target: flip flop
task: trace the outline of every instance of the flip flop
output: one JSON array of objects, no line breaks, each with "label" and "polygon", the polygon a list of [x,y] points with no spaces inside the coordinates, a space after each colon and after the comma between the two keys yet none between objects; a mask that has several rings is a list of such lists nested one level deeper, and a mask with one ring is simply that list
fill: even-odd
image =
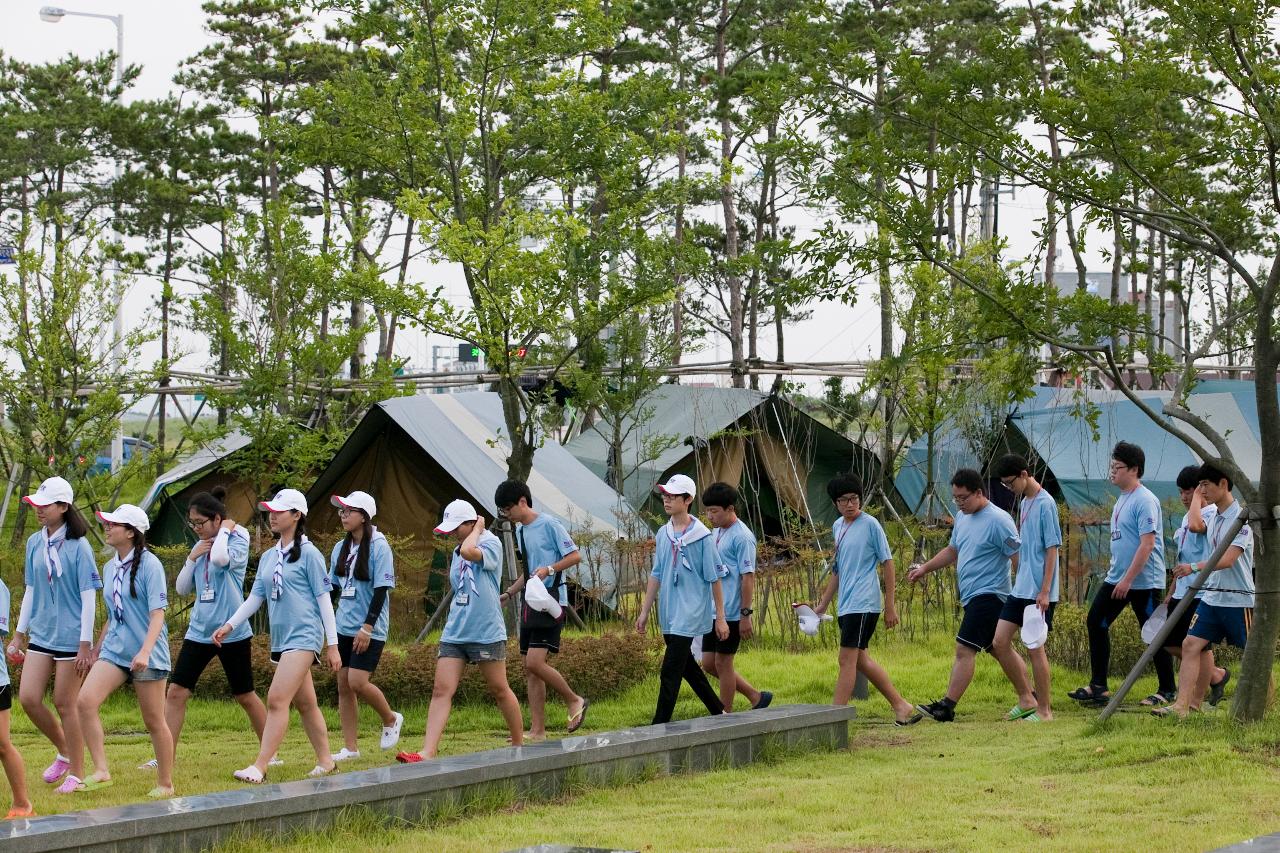
[{"label": "flip flop", "polygon": [[152,799],[167,799],[175,797],[175,793],[173,788],[167,788],[160,786],[156,786],[148,792],[147,796]]},{"label": "flip flop", "polygon": [[920,722],[923,718],[923,714],[919,712],[915,712],[910,716],[904,719],[895,719],[894,724],[895,727],[905,727],[913,725]]},{"label": "flip flop", "polygon": [[4,818],[5,820],[24,819],[33,818],[37,816],[33,806],[25,810],[14,807],[9,810]]},{"label": "flip flop", "polygon": [[1036,713],[1036,708],[1032,707],[1027,709],[1022,709],[1019,705],[1015,704],[1006,715],[1005,719],[1008,721],[1015,721],[1030,717]]},{"label": "flip flop", "polygon": [[1207,701],[1210,706],[1216,707],[1222,699],[1224,695],[1225,688],[1232,676],[1231,671],[1224,667],[1224,675],[1222,679],[1215,684],[1211,684]]},{"label": "flip flop", "polygon": [[569,723],[567,729],[567,733],[572,733],[578,730],[583,724],[585,720],[585,716],[590,703],[588,699],[584,697],[581,707],[577,714],[569,718]]},{"label": "flip flop", "polygon": [[90,778],[83,781],[76,790],[82,792],[92,791],[110,787],[114,784],[114,779],[96,780]]}]

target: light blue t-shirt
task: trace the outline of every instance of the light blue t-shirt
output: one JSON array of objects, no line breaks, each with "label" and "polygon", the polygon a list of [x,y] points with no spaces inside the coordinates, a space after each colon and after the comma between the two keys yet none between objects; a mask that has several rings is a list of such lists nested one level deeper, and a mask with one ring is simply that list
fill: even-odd
[{"label": "light blue t-shirt", "polygon": [[478,536],[477,547],[483,554],[483,560],[479,565],[463,559],[458,548],[453,551],[449,574],[453,598],[446,623],[440,641],[454,644],[506,642],[507,634],[500,601],[500,581],[503,570],[503,547],[501,539],[486,529]]},{"label": "light blue t-shirt", "polygon": [[[130,668],[134,658],[142,647],[149,628],[152,612],[167,608],[167,584],[164,569],[158,557],[147,549],[138,558],[132,594],[130,588],[130,562],[122,563],[117,554],[103,566],[103,597],[106,604],[108,629],[100,649],[99,657],[121,667]],[[171,669],[167,628],[162,628],[150,654],[147,666],[152,669],[166,671]],[[119,583],[119,610],[115,601],[117,579]],[[136,551],[129,556],[135,558]]]},{"label": "light blue t-shirt", "polygon": [[[741,585],[742,575],[755,573],[757,542],[755,536],[740,519],[728,528],[717,528],[714,532],[715,547],[717,558],[717,572],[721,582],[726,621],[737,621],[741,619]],[[709,606],[714,620],[714,599]]]},{"label": "light blue t-shirt", "polygon": [[[10,619],[11,597],[7,586],[0,578],[0,637],[7,637],[10,633]],[[10,679],[7,667],[7,659],[4,654],[0,654],[0,689],[10,684]]]},{"label": "light blue t-shirt", "polygon": [[[1255,604],[1253,565],[1253,539],[1251,527],[1246,523],[1232,541],[1232,545],[1240,547],[1242,552],[1229,568],[1212,572],[1206,582],[1203,597],[1204,604],[1221,607],[1250,608]],[[1218,512],[1216,506],[1207,509],[1204,518],[1207,529],[1206,536],[1206,558],[1217,547],[1241,512],[1241,503],[1234,500],[1225,512]]]},{"label": "light blue t-shirt", "polygon": [[25,586],[33,590],[28,635],[30,643],[55,651],[75,651],[79,647],[81,632],[81,591],[102,589],[102,585],[91,546],[86,538],[63,540],[55,545],[62,570],[61,574],[49,571],[43,530],[38,530],[27,540],[24,570]]},{"label": "light blue t-shirt", "polygon": [[995,504],[989,502],[984,508],[972,514],[959,512],[955,517],[949,544],[957,550],[957,581],[961,604],[965,605],[976,596],[984,594],[996,594],[1003,602],[1011,594],[1010,571],[1010,557],[1019,551],[1021,544],[1017,529],[1010,515]]},{"label": "light blue t-shirt", "polygon": [[[195,599],[185,639],[206,644],[212,642],[212,634],[230,619],[244,602],[243,592],[250,547],[248,533],[238,526],[226,534],[229,563],[223,567],[211,564],[208,553],[197,559],[193,567],[192,580]],[[222,642],[228,643],[242,641],[252,636],[252,630],[247,620],[232,631]],[[213,600],[207,600],[211,591]]]},{"label": "light blue t-shirt", "polygon": [[[517,540],[525,554],[527,570],[530,576],[539,568],[552,565],[579,549],[560,521],[545,513],[540,513],[529,525],[517,525]],[[567,589],[562,578],[559,588],[559,601],[561,605],[568,605]],[[554,572],[542,580],[548,590],[553,589],[557,580]]]},{"label": "light blue t-shirt", "polygon": [[[1057,504],[1046,490],[1042,488],[1033,499],[1023,501],[1020,512],[1021,525],[1019,529],[1020,545],[1018,567],[1012,593],[1014,597],[1034,600],[1039,594],[1044,578],[1045,553],[1049,548],[1062,546],[1062,539]],[[1061,552],[1059,552],[1049,595],[1050,603],[1059,601]]]},{"label": "light blue t-shirt", "polygon": [[714,543],[710,531],[697,518],[692,518],[688,526],[678,534],[669,520],[656,534],[652,574],[660,583],[658,605],[662,633],[686,637],[700,637],[710,631],[714,622],[711,586],[719,578]]},{"label": "light blue t-shirt", "polygon": [[1166,582],[1163,548],[1160,542],[1162,534],[1162,513],[1159,500],[1147,487],[1139,485],[1134,491],[1121,494],[1117,499],[1111,518],[1111,564],[1106,580],[1108,584],[1118,584],[1128,571],[1140,545],[1142,536],[1151,533],[1156,535],[1157,541],[1144,566],[1134,580],[1130,589],[1164,589]]},{"label": "light blue t-shirt", "polygon": [[[1186,515],[1184,515],[1174,537],[1177,548],[1177,562],[1193,565],[1192,573],[1175,580],[1174,598],[1180,600],[1185,596],[1198,571],[1195,566],[1206,559],[1210,553],[1206,548],[1207,536],[1203,533],[1195,533],[1189,530]],[[1196,598],[1203,599],[1206,590],[1202,589],[1196,593]],[[1205,513],[1202,508],[1202,519]]]},{"label": "light blue t-shirt", "polygon": [[[331,553],[329,582],[339,593],[336,621],[339,635],[354,637],[364,624],[376,588],[395,588],[393,555],[385,536],[374,527],[372,534],[368,565],[369,580],[359,580],[354,576],[359,547],[355,542],[348,557],[348,564],[345,576],[338,575],[338,563],[343,543],[342,539],[336,543]],[[383,641],[387,640],[389,625],[390,597],[389,592],[372,630],[371,639]]]},{"label": "light blue t-shirt", "polygon": [[883,608],[880,581],[877,571],[880,564],[892,557],[886,535],[878,520],[866,512],[861,512],[851,523],[839,518],[833,523],[833,534],[835,541],[832,571],[839,578],[837,615],[841,616],[853,613],[881,613]]},{"label": "light blue t-shirt", "polygon": [[[305,650],[319,653],[324,649],[325,637],[318,596],[328,594],[329,588],[323,555],[313,544],[304,537],[298,559],[293,562],[286,561],[288,549],[282,554],[278,545],[261,554],[251,594],[267,600],[272,651],[278,653],[293,650]],[[281,572],[277,595],[272,594],[276,587],[275,574],[278,567]]]}]

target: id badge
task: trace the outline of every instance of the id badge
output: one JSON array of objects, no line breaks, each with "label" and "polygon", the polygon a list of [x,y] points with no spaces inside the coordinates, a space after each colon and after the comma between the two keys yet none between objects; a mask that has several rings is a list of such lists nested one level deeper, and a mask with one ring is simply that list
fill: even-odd
[{"label": "id badge", "polygon": [[211,586],[207,586],[201,592],[199,600],[202,602],[211,602],[215,600],[215,590]]},{"label": "id badge", "polygon": [[272,601],[278,601],[280,597],[280,589],[276,588],[273,588],[270,597]]},{"label": "id badge", "polygon": [[1117,530],[1113,530],[1111,534],[1111,541],[1117,541],[1121,539],[1122,535],[1121,531]]},{"label": "id badge", "polygon": [[467,606],[469,603],[469,593],[460,593],[455,596],[453,603],[456,606]]},{"label": "id badge", "polygon": [[341,594],[341,598],[346,599],[354,599],[356,596],[356,591],[353,585],[349,585],[342,588]]}]

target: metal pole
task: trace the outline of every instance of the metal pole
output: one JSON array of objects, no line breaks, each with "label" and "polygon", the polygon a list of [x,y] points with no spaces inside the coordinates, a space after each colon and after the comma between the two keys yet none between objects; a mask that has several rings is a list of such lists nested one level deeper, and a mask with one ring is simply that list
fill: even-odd
[{"label": "metal pole", "polygon": [[1129,691],[1173,630],[1182,614],[1189,608],[1191,601],[1226,553],[1235,537],[1249,520],[1249,509],[1242,505],[1240,515],[1228,530],[1196,576],[1187,592],[1173,612],[1169,613],[1166,620],[1130,672],[1119,690],[1114,693],[1099,717],[1100,721],[1106,720],[1113,714]]}]

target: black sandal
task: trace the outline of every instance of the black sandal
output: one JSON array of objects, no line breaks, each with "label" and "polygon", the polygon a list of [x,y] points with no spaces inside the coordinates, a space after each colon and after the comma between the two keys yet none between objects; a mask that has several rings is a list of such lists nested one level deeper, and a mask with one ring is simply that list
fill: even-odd
[{"label": "black sandal", "polygon": [[1110,700],[1110,694],[1107,690],[1096,685],[1089,685],[1085,687],[1078,688],[1068,694],[1069,698],[1085,704],[1102,704]]}]

